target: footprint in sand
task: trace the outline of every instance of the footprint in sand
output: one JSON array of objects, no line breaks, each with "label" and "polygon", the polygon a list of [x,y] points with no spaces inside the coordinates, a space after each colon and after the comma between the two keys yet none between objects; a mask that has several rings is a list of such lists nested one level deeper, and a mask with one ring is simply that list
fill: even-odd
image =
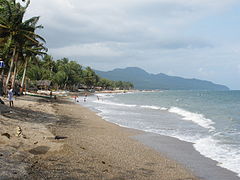
[{"label": "footprint in sand", "polygon": [[39,146],[30,150],[29,151],[30,153],[36,155],[45,154],[49,151],[50,147],[46,146]]}]

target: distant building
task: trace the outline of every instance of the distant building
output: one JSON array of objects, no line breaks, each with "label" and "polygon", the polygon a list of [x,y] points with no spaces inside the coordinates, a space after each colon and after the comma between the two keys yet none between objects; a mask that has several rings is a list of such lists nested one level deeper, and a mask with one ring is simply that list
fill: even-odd
[{"label": "distant building", "polygon": [[36,82],[37,88],[42,90],[45,89],[43,90],[48,90],[50,87],[52,83],[50,80],[40,80]]}]

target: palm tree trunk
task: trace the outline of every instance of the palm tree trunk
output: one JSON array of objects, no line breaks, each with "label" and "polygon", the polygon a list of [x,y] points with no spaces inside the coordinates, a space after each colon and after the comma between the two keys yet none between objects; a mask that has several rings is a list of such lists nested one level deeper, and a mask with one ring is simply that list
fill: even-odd
[{"label": "palm tree trunk", "polygon": [[1,88],[0,96],[3,96],[4,92],[4,82],[3,84],[4,78],[4,68],[2,68],[1,77],[1,86],[0,84]]},{"label": "palm tree trunk", "polygon": [[7,91],[7,90],[9,82],[11,76],[12,68],[13,70],[14,61],[16,54],[16,46],[13,51],[13,54],[12,54],[10,67],[6,81],[6,85],[5,89],[6,87],[6,93]]},{"label": "palm tree trunk", "polygon": [[64,85],[64,90],[66,90],[67,84],[68,78],[69,80],[68,75]]},{"label": "palm tree trunk", "polygon": [[17,72],[17,66],[18,62],[16,59],[15,64],[13,76],[12,83],[11,85],[14,90],[15,87],[15,80]]},{"label": "palm tree trunk", "polygon": [[25,95],[27,91],[28,81],[27,79],[25,82]]},{"label": "palm tree trunk", "polygon": [[[24,85],[26,73],[28,61],[28,59],[27,57],[25,62],[23,75],[21,83],[21,88],[24,88]],[[31,57],[30,56],[29,61],[31,61]]]}]

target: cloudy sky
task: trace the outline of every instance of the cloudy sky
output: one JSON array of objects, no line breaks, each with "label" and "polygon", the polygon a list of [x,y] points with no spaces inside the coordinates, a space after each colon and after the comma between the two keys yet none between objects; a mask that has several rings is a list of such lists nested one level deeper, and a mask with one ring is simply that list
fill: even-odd
[{"label": "cloudy sky", "polygon": [[45,27],[39,32],[47,41],[47,45],[49,52],[55,59],[65,57],[76,61],[85,66],[90,66],[99,70],[111,70],[115,68],[122,68],[131,66],[140,67],[151,73],[165,73],[169,75],[203,79],[226,85],[232,89],[240,89],[240,4],[239,0],[88,0],[32,0],[26,17],[41,15],[40,23]]}]

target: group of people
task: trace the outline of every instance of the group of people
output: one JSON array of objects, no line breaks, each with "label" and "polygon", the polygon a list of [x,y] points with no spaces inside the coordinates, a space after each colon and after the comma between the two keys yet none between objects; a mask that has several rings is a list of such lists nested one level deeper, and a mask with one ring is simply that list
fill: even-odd
[{"label": "group of people", "polygon": [[[86,102],[87,100],[87,93],[85,93],[84,96],[83,101]],[[74,96],[74,98],[75,102],[79,102],[78,96]],[[99,96],[97,96],[97,99],[100,100]]]},{"label": "group of people", "polygon": [[[87,93],[85,93],[84,96],[83,101],[86,102],[87,100]],[[75,102],[79,102],[78,96],[74,96]]]}]

